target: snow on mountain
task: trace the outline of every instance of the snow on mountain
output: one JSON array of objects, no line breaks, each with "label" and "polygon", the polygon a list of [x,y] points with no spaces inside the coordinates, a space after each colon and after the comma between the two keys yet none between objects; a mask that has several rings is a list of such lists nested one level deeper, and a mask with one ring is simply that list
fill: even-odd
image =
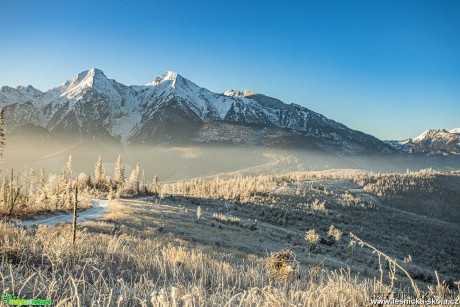
[{"label": "snow on mountain", "polygon": [[53,89],[43,93],[31,87],[13,89],[4,86],[0,92],[0,106],[6,109],[6,131],[10,132],[28,124],[46,128],[51,134],[73,134],[82,137],[106,137],[118,139],[125,144],[150,142],[164,144],[186,142],[222,142],[238,144],[269,146],[273,144],[286,144],[287,140],[290,145],[311,147],[338,154],[347,154],[372,152],[379,153],[392,151],[391,147],[371,136],[347,127],[299,105],[285,103],[277,99],[250,91],[238,91],[230,90],[222,94],[214,93],[184,78],[175,72],[169,71],[142,86],[127,86],[107,78],[101,70],[93,68],[77,75]]},{"label": "snow on mountain", "polygon": [[429,137],[430,134],[435,134],[435,130],[427,130],[425,131],[413,139],[414,142],[419,142]]},{"label": "snow on mountain", "polygon": [[34,100],[38,96],[43,93],[30,85],[26,87],[20,86],[16,87],[18,88],[13,88],[8,86],[4,86],[0,88],[0,106],[5,106],[10,104],[19,103],[23,103]]},{"label": "snow on mountain", "polygon": [[407,139],[405,139],[400,141],[394,140],[385,141],[386,145],[387,144],[396,150],[402,152],[408,153],[411,148],[412,148],[414,143],[413,142],[411,138]]},{"label": "snow on mountain", "polygon": [[455,134],[460,135],[460,128],[455,128],[448,131],[449,132]]},{"label": "snow on mountain", "polygon": [[230,89],[225,92],[224,91],[224,95],[228,96],[237,97],[244,97],[254,95],[255,95],[258,93],[248,90],[241,91],[237,90]]},{"label": "snow on mountain", "polygon": [[448,131],[444,129],[435,130],[431,129],[425,131],[413,139],[408,139],[400,141],[387,141],[386,143],[399,151],[410,153],[439,154],[443,155],[456,154],[460,154],[460,134],[457,133],[458,129],[453,129]]}]

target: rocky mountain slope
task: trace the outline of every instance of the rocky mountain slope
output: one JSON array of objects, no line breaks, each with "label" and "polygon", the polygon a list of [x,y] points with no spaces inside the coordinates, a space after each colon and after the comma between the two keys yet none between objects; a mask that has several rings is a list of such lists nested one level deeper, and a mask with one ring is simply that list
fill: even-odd
[{"label": "rocky mountain slope", "polygon": [[443,129],[437,130],[428,130],[413,139],[411,138],[399,141],[387,141],[386,143],[393,147],[396,150],[408,153],[413,153],[450,155],[460,155],[460,128],[456,128],[448,131]]},{"label": "rocky mountain slope", "polygon": [[270,146],[285,146],[316,149],[339,155],[377,153],[388,153],[394,151],[392,147],[374,137],[352,129],[299,105],[285,103],[277,99],[249,91],[228,91],[223,94],[214,93],[193,83],[174,72],[167,72],[153,81],[141,86],[127,86],[106,77],[102,71],[93,68],[77,75],[49,91],[42,92],[30,86],[14,88],[2,87],[0,91],[0,107],[5,108],[6,128],[7,133],[20,131],[26,127],[42,127],[53,135],[75,136],[82,138],[107,138],[116,139],[126,145],[142,143],[169,145],[177,144],[206,143]]}]

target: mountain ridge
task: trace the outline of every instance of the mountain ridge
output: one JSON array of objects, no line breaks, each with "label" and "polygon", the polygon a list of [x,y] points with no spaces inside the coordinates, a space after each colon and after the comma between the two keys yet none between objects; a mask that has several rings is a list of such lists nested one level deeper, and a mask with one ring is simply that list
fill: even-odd
[{"label": "mountain ridge", "polygon": [[460,127],[448,130],[444,129],[429,129],[414,138],[411,138],[398,141],[393,140],[385,142],[396,150],[412,154],[446,155],[460,155]]},{"label": "mountain ridge", "polygon": [[[224,93],[215,93],[197,85],[176,72],[170,71],[143,85],[125,85],[108,78],[100,69],[92,68],[76,75],[55,87],[45,92],[30,90],[26,96],[22,87],[17,89],[3,87],[0,91],[0,107],[5,108],[7,133],[29,124],[45,128],[51,133],[69,134],[87,137],[109,137],[117,139],[124,144],[149,143],[165,145],[184,142],[189,143],[228,143],[242,145],[270,146],[274,144],[315,148],[338,155],[376,153],[389,153],[394,151],[391,147],[372,136],[349,128],[307,108],[296,104],[287,104],[278,99],[250,91],[228,91]],[[288,145],[284,140],[290,140]]]}]

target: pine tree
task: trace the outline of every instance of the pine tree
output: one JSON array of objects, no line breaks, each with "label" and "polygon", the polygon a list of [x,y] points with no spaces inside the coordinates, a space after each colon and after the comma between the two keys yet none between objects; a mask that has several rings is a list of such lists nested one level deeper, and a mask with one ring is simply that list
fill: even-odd
[{"label": "pine tree", "polygon": [[154,175],[150,189],[150,192],[158,196],[158,184],[159,180],[157,176],[158,175]]},{"label": "pine tree", "polygon": [[139,163],[137,163],[135,169],[132,171],[129,182],[131,187],[136,193],[138,195],[139,195],[140,189],[140,168]]},{"label": "pine tree", "polygon": [[4,110],[2,109],[0,109],[0,164],[3,160],[3,156],[5,144],[4,124]]},{"label": "pine tree", "polygon": [[34,169],[31,168],[26,175],[26,186],[28,185],[27,190],[28,188],[28,194],[26,191],[26,196],[28,200],[33,198],[35,183],[35,174],[36,176]]},{"label": "pine tree", "polygon": [[71,182],[73,176],[72,175],[72,157],[70,154],[69,157],[66,163],[66,167],[65,167],[67,175],[67,176]]},{"label": "pine tree", "polygon": [[67,174],[65,170],[66,169],[62,169],[60,175],[59,180],[57,188],[57,193],[61,193],[62,190],[64,190],[68,183],[68,179]]},{"label": "pine tree", "polygon": [[144,194],[147,194],[146,184],[145,177],[145,171],[143,168],[142,173],[142,177],[141,181],[142,187],[141,191],[142,190]]},{"label": "pine tree", "polygon": [[104,176],[103,177],[104,173],[102,162],[102,158],[100,154],[97,162],[95,166],[95,183],[98,188],[99,188],[102,183]]},{"label": "pine tree", "polygon": [[122,162],[122,158],[121,155],[119,155],[116,162],[115,167],[114,180],[117,185],[117,186],[121,186],[124,184],[125,178],[125,171],[124,166]]},{"label": "pine tree", "polygon": [[71,181],[69,181],[66,188],[65,197],[66,200],[65,200],[67,208],[68,209],[70,209],[72,207],[72,203],[73,197]]},{"label": "pine tree", "polygon": [[43,190],[45,186],[46,182],[46,176],[45,172],[43,168],[41,168],[40,171],[40,179],[39,177],[40,183],[40,189]]},{"label": "pine tree", "polygon": [[90,176],[89,174],[86,181],[86,185],[87,189],[90,189],[94,187],[92,180],[91,174]]}]

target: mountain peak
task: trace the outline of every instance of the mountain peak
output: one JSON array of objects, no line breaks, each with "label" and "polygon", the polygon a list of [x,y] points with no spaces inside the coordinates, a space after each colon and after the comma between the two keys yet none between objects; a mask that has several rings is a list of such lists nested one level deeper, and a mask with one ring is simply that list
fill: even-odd
[{"label": "mountain peak", "polygon": [[98,75],[102,75],[105,76],[105,75],[102,70],[95,68],[90,68],[88,71],[88,73],[94,76]]},{"label": "mountain peak", "polygon": [[82,83],[93,83],[94,79],[108,79],[105,75],[102,70],[95,68],[91,68],[89,69],[84,71],[78,74],[72,78],[68,81],[65,83],[75,84]]},{"label": "mountain peak", "polygon": [[177,72],[171,71],[166,71],[164,74],[156,78],[152,81],[146,84],[148,86],[157,86],[165,82],[167,82],[171,83],[171,87],[173,87],[174,88],[178,79],[183,79]]},{"label": "mountain peak", "polygon": [[86,88],[99,88],[103,90],[111,87],[111,80],[108,79],[102,70],[95,68],[91,68],[87,70],[80,73],[64,83],[59,86],[58,88],[61,94],[71,97],[78,96],[80,91]]},{"label": "mountain peak", "polygon": [[224,91],[224,95],[228,96],[239,97],[245,97],[250,96],[258,94],[254,91],[246,90],[241,91],[237,90],[230,89],[225,92]]},{"label": "mountain peak", "polygon": [[85,71],[84,71],[77,75],[77,78],[80,80],[86,79],[103,78],[107,78],[102,70],[95,68],[91,68]]},{"label": "mountain peak", "polygon": [[425,131],[413,139],[410,138],[406,140],[398,141],[387,141],[386,143],[398,150],[409,153],[415,153],[438,154],[446,155],[453,154],[457,155],[460,154],[460,128],[448,130],[444,129],[430,129]]},{"label": "mountain peak", "polygon": [[423,140],[427,138],[429,138],[439,133],[447,133],[447,131],[443,129],[438,129],[440,130],[434,129],[430,129],[425,131],[413,139],[414,142],[418,142]]}]

